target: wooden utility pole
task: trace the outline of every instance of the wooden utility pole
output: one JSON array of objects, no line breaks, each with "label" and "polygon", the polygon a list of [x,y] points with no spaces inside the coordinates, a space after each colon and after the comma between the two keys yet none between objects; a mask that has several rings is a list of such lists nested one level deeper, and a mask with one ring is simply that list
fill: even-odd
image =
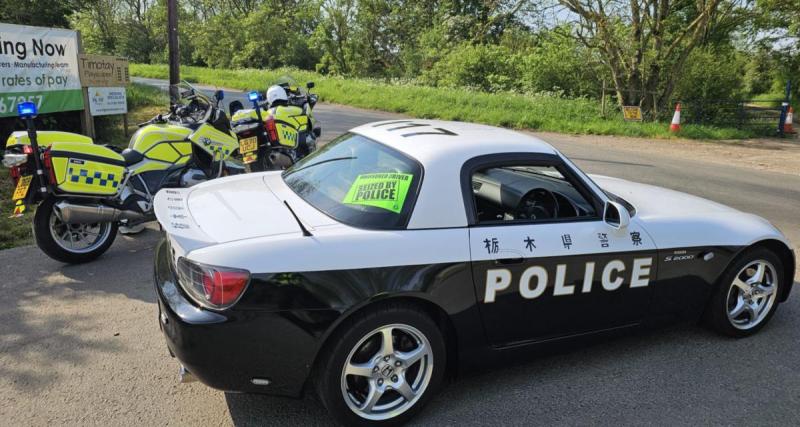
[{"label": "wooden utility pole", "polygon": [[[82,85],[81,89],[84,106],[84,110],[79,114],[81,114],[80,118],[82,133],[87,136],[94,139],[96,135],[93,116],[90,115],[89,97],[88,88]],[[82,36],[80,31],[77,31],[77,49],[79,54],[83,53],[82,42]]]},{"label": "wooden utility pole", "polygon": [[168,28],[169,71],[170,95],[171,104],[178,103],[179,95],[176,85],[180,82],[180,74],[179,65],[180,57],[179,52],[178,29],[178,15],[177,0],[167,0]]}]

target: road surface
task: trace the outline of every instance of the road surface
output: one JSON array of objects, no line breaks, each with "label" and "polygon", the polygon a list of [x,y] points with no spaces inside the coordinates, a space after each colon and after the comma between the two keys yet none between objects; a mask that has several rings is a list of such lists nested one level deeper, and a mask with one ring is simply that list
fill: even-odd
[{"label": "road surface", "polygon": [[[136,237],[119,236],[111,250],[95,263],[71,267],[48,259],[33,246],[0,251],[0,424],[5,425],[165,425],[328,425],[328,418],[316,400],[233,394],[211,390],[198,383],[179,385],[176,362],[169,357],[158,328],[154,290],[151,281],[152,251],[159,234],[152,229]],[[468,374],[448,385],[416,420],[416,424],[461,425],[714,424],[797,425],[800,421],[800,318],[800,298],[796,291],[761,333],[746,340],[730,340],[689,324],[612,340],[569,353],[537,358],[529,362]],[[800,242],[800,177],[691,160],[691,152],[681,161],[646,152],[588,143],[586,139],[549,135],[546,139],[575,160],[584,170],[660,185],[704,197],[765,216],[787,233],[794,242]],[[326,140],[357,124],[398,115],[320,104],[316,110]]]}]

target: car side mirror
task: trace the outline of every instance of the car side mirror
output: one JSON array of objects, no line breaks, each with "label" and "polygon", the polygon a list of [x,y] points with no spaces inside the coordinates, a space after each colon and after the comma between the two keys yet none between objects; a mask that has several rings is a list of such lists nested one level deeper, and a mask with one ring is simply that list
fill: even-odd
[{"label": "car side mirror", "polygon": [[218,102],[223,100],[224,98],[224,91],[222,90],[218,90],[214,92],[214,97],[217,101]]},{"label": "car side mirror", "polygon": [[613,201],[607,201],[604,208],[603,219],[606,224],[613,228],[618,230],[627,228],[629,226],[631,219],[629,212],[624,206],[617,202]]}]

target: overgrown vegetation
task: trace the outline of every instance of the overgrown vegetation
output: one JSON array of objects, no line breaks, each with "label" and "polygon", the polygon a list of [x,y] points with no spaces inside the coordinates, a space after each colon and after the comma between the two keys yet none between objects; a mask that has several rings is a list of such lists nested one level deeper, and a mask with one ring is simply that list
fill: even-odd
[{"label": "overgrown vegetation", "polygon": [[[258,70],[224,70],[199,67],[182,67],[182,77],[188,81],[241,90],[264,89],[273,81],[286,74],[291,75],[300,82],[313,81],[318,84],[315,89],[323,101],[407,114],[415,117],[478,122],[493,125],[568,133],[668,138],[673,136],[668,130],[668,124],[653,122],[639,123],[623,121],[620,112],[609,110],[607,119],[602,119],[599,101],[587,97],[567,98],[558,93],[539,93],[521,94],[509,92],[488,93],[462,88],[431,87],[405,80],[387,80],[324,76],[316,73],[294,69]],[[689,125],[685,127],[680,136],[709,139],[722,139],[743,138],[749,136],[748,132],[735,129]],[[154,78],[168,78],[167,66],[134,64],[130,67],[133,75]]]},{"label": "overgrown vegetation", "polygon": [[[294,67],[328,76],[411,80],[435,87],[472,89],[485,92],[554,93],[567,97],[600,99],[604,85],[613,105],[641,105],[651,118],[654,112],[670,114],[676,101],[749,99],[767,93],[781,96],[786,80],[800,78],[800,52],[797,48],[800,31],[800,0],[717,0],[695,1],[671,0],[490,0],[200,0],[180,3],[181,64],[224,69],[252,69]],[[73,4],[70,26],[82,31],[86,50],[124,55],[141,64],[166,62],[165,1],[92,0]]]},{"label": "overgrown vegetation", "polygon": [[[11,197],[14,190],[14,184],[9,175],[9,169],[0,166],[0,211],[0,249],[4,249],[31,243],[32,239],[31,223],[33,211],[28,212],[23,218],[8,218],[14,209]],[[140,123],[165,110],[168,104],[168,98],[162,91],[148,86],[133,84],[128,87],[127,93],[129,116],[129,135],[136,130],[136,123]],[[124,134],[121,117],[97,117],[95,123],[98,133],[98,142],[107,143],[122,147],[127,145],[128,139]]]}]

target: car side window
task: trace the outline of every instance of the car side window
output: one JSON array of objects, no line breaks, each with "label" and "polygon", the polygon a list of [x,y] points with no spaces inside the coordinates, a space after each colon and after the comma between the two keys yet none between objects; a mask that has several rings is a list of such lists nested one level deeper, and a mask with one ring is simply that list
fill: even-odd
[{"label": "car side window", "polygon": [[518,164],[486,167],[472,172],[471,182],[478,223],[513,222],[543,222],[557,220],[566,220],[595,217],[596,213],[595,208],[567,177],[554,165]]}]

